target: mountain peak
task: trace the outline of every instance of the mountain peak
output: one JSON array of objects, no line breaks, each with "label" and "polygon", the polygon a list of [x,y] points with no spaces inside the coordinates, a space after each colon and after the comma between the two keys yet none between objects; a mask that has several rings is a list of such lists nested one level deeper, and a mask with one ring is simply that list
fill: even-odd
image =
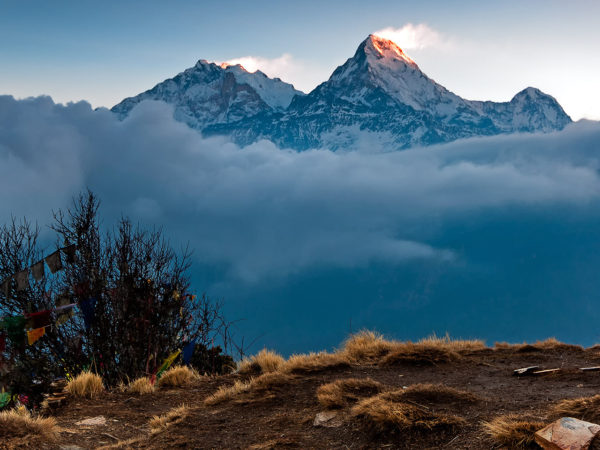
[{"label": "mountain peak", "polygon": [[429,145],[474,136],[484,136],[516,132],[543,132],[561,129],[571,121],[555,99],[534,88],[529,87],[516,94],[510,102],[498,103],[463,99],[428,77],[394,41],[372,34],[361,42],[353,56],[335,70],[329,78],[307,95],[277,78],[273,79],[260,71],[250,72],[240,64],[217,64],[201,59],[194,66],[134,97],[126,99],[111,109],[123,118],[139,103],[145,100],[162,100],[175,106],[175,117],[206,135],[229,135],[237,144],[246,145],[261,139],[269,139],[281,147],[301,150],[311,148],[350,149],[367,139],[386,149],[400,149],[418,145]]},{"label": "mountain peak", "polygon": [[416,63],[404,53],[404,52],[397,44],[392,41],[373,34],[370,34],[363,42],[359,48],[363,50],[367,56],[373,56],[378,59],[398,59],[408,64],[416,67]]}]

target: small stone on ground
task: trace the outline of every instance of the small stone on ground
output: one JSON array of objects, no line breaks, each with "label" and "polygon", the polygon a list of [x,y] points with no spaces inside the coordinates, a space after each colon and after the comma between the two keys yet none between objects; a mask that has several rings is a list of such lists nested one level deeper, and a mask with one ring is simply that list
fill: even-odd
[{"label": "small stone on ground", "polygon": [[76,425],[81,426],[95,426],[104,425],[106,424],[106,420],[104,416],[99,416],[87,419],[75,423]]}]

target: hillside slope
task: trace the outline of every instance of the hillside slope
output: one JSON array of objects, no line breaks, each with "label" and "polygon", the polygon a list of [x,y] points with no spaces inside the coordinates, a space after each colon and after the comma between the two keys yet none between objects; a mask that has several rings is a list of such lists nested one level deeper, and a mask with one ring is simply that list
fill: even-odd
[{"label": "hillside slope", "polygon": [[[428,339],[415,344],[382,341],[370,333],[354,337],[337,353],[304,355],[281,361],[267,353],[242,366],[241,373],[218,377],[204,377],[194,385],[186,388],[162,389],[153,394],[136,395],[113,392],[95,400],[73,400],[53,413],[63,430],[57,442],[45,442],[46,448],[74,445],[83,448],[96,448],[103,445],[113,448],[335,448],[449,448],[489,449],[503,443],[488,432],[485,424],[499,418],[514,420],[513,414],[531,429],[510,428],[518,438],[531,437],[534,430],[560,416],[566,409],[562,399],[595,396],[600,388],[600,372],[583,372],[579,368],[599,364],[600,348],[585,349],[551,340],[531,345],[497,345],[490,349],[478,341],[453,341],[446,339]],[[513,369],[532,365],[562,369],[549,375],[513,376]],[[593,401],[588,408],[566,412],[592,422],[600,420],[598,409]],[[33,448],[41,442],[31,437],[4,441],[0,447],[20,446]],[[100,415],[106,417],[106,425],[82,426],[76,422]],[[150,430],[149,419],[174,411],[159,429]],[[318,417],[330,418],[319,426],[314,419]]]}]

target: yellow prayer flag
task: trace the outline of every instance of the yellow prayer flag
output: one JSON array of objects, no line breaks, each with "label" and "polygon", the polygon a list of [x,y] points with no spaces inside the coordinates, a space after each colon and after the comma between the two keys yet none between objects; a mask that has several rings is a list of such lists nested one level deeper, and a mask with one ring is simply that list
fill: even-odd
[{"label": "yellow prayer flag", "polygon": [[59,314],[56,320],[56,321],[59,326],[62,325],[67,322],[70,318],[74,316],[74,312],[72,308],[60,314]]},{"label": "yellow prayer flag", "polygon": [[157,372],[157,376],[159,376],[166,370],[170,367],[174,360],[178,357],[181,352],[181,348],[168,356],[160,367]]}]

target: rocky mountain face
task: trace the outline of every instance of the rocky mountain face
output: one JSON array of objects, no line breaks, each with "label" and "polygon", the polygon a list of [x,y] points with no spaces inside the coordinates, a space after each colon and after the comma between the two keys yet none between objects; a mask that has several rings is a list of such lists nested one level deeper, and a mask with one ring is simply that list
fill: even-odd
[{"label": "rocky mountain face", "polygon": [[135,97],[126,99],[114,107],[114,111],[124,116],[139,102],[146,99],[162,100],[175,106],[175,117],[207,135],[227,135],[242,146],[262,139],[271,140],[281,147],[302,150],[313,148],[352,149],[365,143],[389,150],[453,141],[460,138],[518,132],[545,132],[561,129],[572,121],[554,98],[534,88],[528,88],[520,92],[509,102],[469,101],[456,95],[426,76],[412,60],[392,41],[371,35],[358,47],[355,55],[334,71],[330,78],[306,95],[278,79],[271,79],[261,72],[249,73],[240,66],[219,66],[205,61]]},{"label": "rocky mountain face", "polygon": [[263,113],[279,112],[286,109],[295,95],[304,96],[302,92],[294,89],[292,85],[284,82],[277,78],[271,79],[261,72],[249,73],[240,65],[219,65],[200,59],[194,67],[190,68],[170,79],[163,81],[151,89],[134,97],[127,98],[111,109],[123,118],[140,102],[146,100],[159,100],[175,106],[175,119],[186,123],[193,128],[201,130],[212,124],[222,124],[233,123]]}]

